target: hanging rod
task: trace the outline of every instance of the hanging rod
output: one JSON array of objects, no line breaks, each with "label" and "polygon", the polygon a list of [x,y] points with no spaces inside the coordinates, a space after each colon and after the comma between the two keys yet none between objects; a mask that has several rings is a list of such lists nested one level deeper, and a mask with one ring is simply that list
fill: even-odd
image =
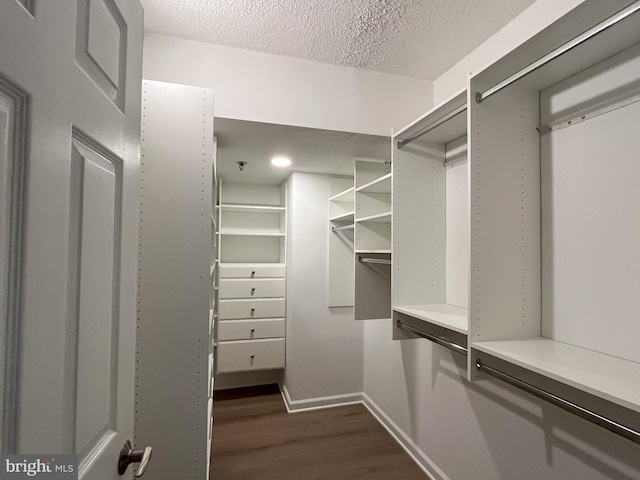
[{"label": "hanging rod", "polygon": [[414,334],[438,344],[451,350],[462,355],[467,356],[467,348],[445,339],[430,334],[411,326],[401,322],[400,320],[396,320],[396,324],[398,328]]},{"label": "hanging rod", "polygon": [[354,224],[349,224],[351,225],[347,225],[339,227],[332,227],[332,232],[338,232],[344,230],[350,229],[354,229]]},{"label": "hanging rod", "polygon": [[439,126],[445,123],[452,118],[461,113],[467,110],[467,104],[465,103],[449,113],[431,122],[416,133],[404,140],[398,141],[397,146],[400,149],[427,133],[433,130]]},{"label": "hanging rod", "polygon": [[520,70],[494,86],[483,92],[477,92],[475,96],[476,102],[479,103],[501,90],[512,83],[540,68],[547,63],[559,57],[577,46],[601,33],[634,13],[640,9],[640,0],[636,2],[566,43],[534,62]]},{"label": "hanging rod", "polygon": [[632,429],[596,413],[540,388],[525,382],[503,372],[482,364],[480,360],[477,360],[476,367],[479,371],[499,379],[511,385],[527,392],[562,409],[600,426],[608,430],[634,442],[640,444],[640,433]]},{"label": "hanging rod", "polygon": [[422,331],[416,328],[397,320],[396,323],[398,328],[405,330],[409,332],[417,335],[449,349],[457,353],[467,356],[468,352],[467,348],[450,341],[446,340]]},{"label": "hanging rod", "polygon": [[375,258],[365,257],[359,256],[359,262],[363,263],[378,264],[391,265],[391,260],[387,259]]}]

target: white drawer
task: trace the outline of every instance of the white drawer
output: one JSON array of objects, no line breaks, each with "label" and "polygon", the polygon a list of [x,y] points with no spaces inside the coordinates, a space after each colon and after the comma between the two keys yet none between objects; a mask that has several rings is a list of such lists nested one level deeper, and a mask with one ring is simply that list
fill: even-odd
[{"label": "white drawer", "polygon": [[251,340],[245,341],[223,342],[218,342],[217,360],[216,364],[218,373],[227,372],[272,369],[284,368],[285,362],[285,343],[284,339],[269,339],[265,340]]},{"label": "white drawer", "polygon": [[220,320],[229,319],[247,319],[258,318],[281,317],[285,316],[285,298],[277,298],[275,299],[252,299],[220,300],[218,303],[218,315]]},{"label": "white drawer", "polygon": [[221,279],[219,283],[219,299],[230,298],[254,298],[277,297],[285,297],[285,282],[284,278],[262,278],[258,279]]},{"label": "white drawer", "polygon": [[230,264],[220,264],[219,278],[264,278],[285,277],[286,269],[284,264]]},{"label": "white drawer", "polygon": [[220,321],[218,325],[218,341],[259,339],[285,337],[285,321],[283,317],[282,319],[240,320],[232,320]]}]

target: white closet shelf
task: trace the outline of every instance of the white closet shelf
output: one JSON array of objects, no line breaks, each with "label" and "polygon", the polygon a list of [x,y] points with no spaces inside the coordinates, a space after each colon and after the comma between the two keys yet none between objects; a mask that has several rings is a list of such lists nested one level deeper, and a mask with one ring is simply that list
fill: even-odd
[{"label": "white closet shelf", "polygon": [[383,193],[387,194],[391,193],[391,185],[392,173],[389,173],[364,185],[360,187],[355,190],[356,192],[367,193]]},{"label": "white closet shelf", "polygon": [[281,213],[285,212],[285,207],[277,206],[251,205],[227,204],[223,204],[219,207],[224,211],[230,212],[247,213]]},{"label": "white closet shelf", "polygon": [[354,220],[354,212],[352,211],[350,212],[344,213],[330,218],[329,221],[334,222],[343,221],[352,223]]},{"label": "white closet shelf", "polygon": [[394,306],[393,310],[398,312],[462,334],[467,335],[468,331],[468,309],[448,304],[431,304],[429,305],[418,305]]},{"label": "white closet shelf", "polygon": [[221,267],[229,266],[238,267],[243,267],[248,268],[253,267],[258,264],[262,267],[277,266],[282,266],[286,265],[285,262],[254,262],[250,263],[244,262],[245,263],[237,262],[221,262]]},{"label": "white closet shelf", "polygon": [[284,233],[260,232],[220,232],[220,235],[225,236],[233,236],[254,237],[285,237]]},{"label": "white closet shelf", "polygon": [[364,217],[355,219],[355,223],[361,223],[365,222],[374,223],[390,223],[392,218],[392,212],[384,212],[381,213]]},{"label": "white closet shelf", "polygon": [[640,413],[640,364],[635,362],[604,354],[542,337],[538,337],[526,340],[476,342],[471,344],[473,348],[529,370]]},{"label": "white closet shelf", "polygon": [[353,198],[352,195],[354,191],[355,187],[351,187],[329,198],[329,201],[334,202],[353,202]]},{"label": "white closet shelf", "polygon": [[357,254],[391,254],[391,249],[376,249],[378,250],[372,249],[356,249],[355,252]]}]

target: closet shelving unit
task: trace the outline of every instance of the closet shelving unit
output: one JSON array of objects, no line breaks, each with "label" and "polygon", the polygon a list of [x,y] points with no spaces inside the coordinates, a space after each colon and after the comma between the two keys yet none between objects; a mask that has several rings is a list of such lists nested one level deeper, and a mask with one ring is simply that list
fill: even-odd
[{"label": "closet shelving unit", "polygon": [[329,222],[328,298],[328,307],[336,307],[353,306],[354,300],[354,271],[353,260],[355,227],[354,178],[335,177],[330,179],[328,208]]},{"label": "closet shelving unit", "polygon": [[392,211],[392,175],[390,162],[382,162],[358,160],[355,164],[355,186],[354,190],[355,220],[354,305],[354,316],[355,320],[388,319],[391,313],[391,233]]},{"label": "closet shelving unit", "polygon": [[285,358],[286,260],[286,186],[232,183],[226,184],[219,180],[219,219],[217,312],[218,316],[216,335],[216,373],[227,373],[284,368]]},{"label": "closet shelving unit", "polygon": [[393,249],[394,274],[392,279],[394,332],[394,339],[423,337],[466,355],[468,325],[469,211],[467,145],[466,89],[434,108],[394,136],[393,164],[394,168],[393,230],[394,234]]},{"label": "closet shelving unit", "polygon": [[636,322],[640,315],[640,257],[637,240],[640,236],[640,195],[637,186],[640,170],[637,127],[640,123],[640,2],[588,0],[487,69],[471,77],[469,91],[469,124],[471,232],[468,376],[473,381],[494,376],[640,444],[640,331]]}]

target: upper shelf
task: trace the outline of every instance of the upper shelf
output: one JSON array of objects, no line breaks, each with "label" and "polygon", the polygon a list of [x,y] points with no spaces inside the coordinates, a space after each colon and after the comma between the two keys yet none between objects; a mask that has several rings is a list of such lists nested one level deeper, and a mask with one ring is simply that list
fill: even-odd
[{"label": "upper shelf", "polygon": [[364,185],[360,187],[355,190],[356,192],[369,193],[383,193],[387,194],[391,193],[391,184],[392,186],[391,178],[393,174],[389,173]]},{"label": "upper shelf", "polygon": [[392,212],[385,212],[383,213],[377,214],[355,219],[355,222],[384,223],[390,223],[392,218]]},{"label": "upper shelf", "polygon": [[249,213],[284,213],[286,209],[280,206],[249,205],[227,204],[223,204],[219,207],[224,211],[228,212]]},{"label": "upper shelf", "polygon": [[351,187],[329,198],[330,202],[353,202],[353,194],[355,187]]},{"label": "upper shelf", "polygon": [[236,236],[257,237],[285,237],[285,233],[268,232],[252,231],[221,231],[219,235],[226,236]]},{"label": "upper shelf", "polygon": [[464,136],[467,132],[467,91],[464,89],[438,105],[396,134],[394,138],[400,148],[413,143],[422,147],[427,147],[431,144],[443,144]]},{"label": "upper shelf", "polygon": [[433,304],[429,305],[420,305],[394,306],[393,310],[442,327],[466,335],[468,331],[468,310],[457,306],[446,304]]},{"label": "upper shelf", "polygon": [[334,216],[329,219],[332,222],[348,222],[353,223],[354,221],[354,212],[352,211],[350,212],[349,212]]},{"label": "upper shelf", "polygon": [[640,364],[546,338],[538,337],[533,339],[508,341],[491,341],[472,343],[471,347],[501,359],[617,404],[640,413]]}]

